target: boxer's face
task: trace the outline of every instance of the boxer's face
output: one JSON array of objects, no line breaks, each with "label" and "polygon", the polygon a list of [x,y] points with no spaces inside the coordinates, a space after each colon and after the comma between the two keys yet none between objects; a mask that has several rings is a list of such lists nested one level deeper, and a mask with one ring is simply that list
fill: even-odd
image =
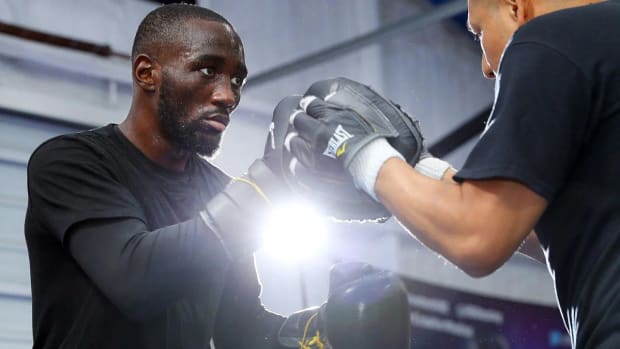
[{"label": "boxer's face", "polygon": [[481,66],[484,76],[491,79],[496,77],[503,52],[511,37],[518,27],[517,22],[513,15],[513,9],[510,5],[510,1],[504,0],[468,0],[468,25],[469,29],[476,37],[479,40],[482,51],[482,57]]},{"label": "boxer's face", "polygon": [[219,147],[223,132],[228,124],[231,114],[240,101],[241,89],[247,74],[242,43],[231,27],[223,23],[213,21],[194,20],[187,22],[183,40],[170,46],[170,52],[163,53],[162,76],[157,109],[164,135],[169,141],[182,150],[196,152],[205,156],[212,156]]}]

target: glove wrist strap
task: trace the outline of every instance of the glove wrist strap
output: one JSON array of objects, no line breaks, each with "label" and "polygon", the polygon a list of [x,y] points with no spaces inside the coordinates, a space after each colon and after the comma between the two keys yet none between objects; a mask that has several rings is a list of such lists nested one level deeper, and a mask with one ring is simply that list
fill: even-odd
[{"label": "glove wrist strap", "polygon": [[380,169],[387,160],[394,157],[404,160],[403,156],[390,145],[385,138],[378,138],[369,143],[362,148],[351,161],[348,167],[348,171],[352,176],[356,187],[362,190],[371,196],[374,200],[378,201],[375,191],[375,185]]},{"label": "glove wrist strap", "polygon": [[285,348],[308,349],[327,349],[324,331],[323,330],[323,322],[321,313],[323,310],[324,305],[321,307],[314,307],[303,309],[288,316],[284,323],[281,326],[278,332],[278,343]]},{"label": "glove wrist strap", "polygon": [[258,247],[258,236],[257,227],[262,227],[262,221],[268,214],[272,206],[271,201],[265,192],[272,193],[269,189],[278,185],[276,178],[269,169],[261,160],[257,160],[250,167],[247,174],[242,177],[233,179],[224,190],[211,199],[200,214],[202,220],[208,228],[214,232],[221,242],[229,258],[235,260],[243,256],[251,254]]},{"label": "glove wrist strap", "polygon": [[415,165],[414,169],[418,172],[423,175],[437,180],[441,180],[446,171],[452,167],[449,163],[441,159],[430,156],[422,159]]}]

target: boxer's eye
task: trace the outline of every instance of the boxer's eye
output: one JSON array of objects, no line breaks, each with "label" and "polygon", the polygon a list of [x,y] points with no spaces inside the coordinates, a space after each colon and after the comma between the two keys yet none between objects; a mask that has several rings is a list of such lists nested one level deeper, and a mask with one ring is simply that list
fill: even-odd
[{"label": "boxer's eye", "polygon": [[241,77],[233,77],[231,78],[231,82],[234,86],[238,87],[242,87],[245,82],[245,79]]},{"label": "boxer's eye", "polygon": [[200,72],[204,74],[204,75],[208,77],[212,77],[215,76],[216,72],[215,69],[208,67],[206,68],[204,68],[200,69]]}]

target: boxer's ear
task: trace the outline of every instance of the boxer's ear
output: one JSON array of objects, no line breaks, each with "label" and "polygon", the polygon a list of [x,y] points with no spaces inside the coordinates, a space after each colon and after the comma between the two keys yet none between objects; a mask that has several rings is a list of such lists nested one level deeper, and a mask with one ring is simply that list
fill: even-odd
[{"label": "boxer's ear", "polygon": [[133,78],[135,82],[139,87],[148,92],[153,92],[157,90],[161,80],[161,68],[159,64],[147,54],[140,54],[134,59],[132,68]]}]

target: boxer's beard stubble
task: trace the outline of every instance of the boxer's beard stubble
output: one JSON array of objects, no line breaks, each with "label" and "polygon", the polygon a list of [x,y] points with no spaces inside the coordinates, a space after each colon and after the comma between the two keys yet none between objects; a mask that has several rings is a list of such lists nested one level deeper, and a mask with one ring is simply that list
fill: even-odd
[{"label": "boxer's beard stubble", "polygon": [[197,153],[202,156],[211,157],[216,154],[221,142],[222,132],[218,132],[210,129],[206,129],[200,125],[200,117],[190,120],[185,121],[182,119],[188,116],[187,105],[183,96],[175,96],[164,73],[158,104],[158,114],[164,135],[169,141],[183,150]]}]

